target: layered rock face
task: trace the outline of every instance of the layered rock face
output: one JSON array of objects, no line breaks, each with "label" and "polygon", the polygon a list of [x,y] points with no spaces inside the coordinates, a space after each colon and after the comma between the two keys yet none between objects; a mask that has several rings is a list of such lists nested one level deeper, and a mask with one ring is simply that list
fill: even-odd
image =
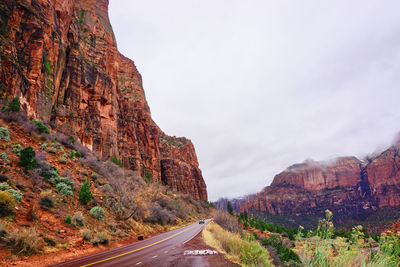
[{"label": "layered rock face", "polygon": [[348,220],[362,220],[367,216],[382,208],[400,207],[400,169],[399,146],[395,145],[365,162],[353,157],[340,158],[333,162],[325,163],[308,161],[304,163],[294,165],[274,177],[272,184],[256,195],[252,200],[243,202],[240,206],[240,211],[259,212],[272,215],[292,215],[296,216],[307,215],[321,215],[325,209],[330,209],[336,216],[337,222],[344,222]]},{"label": "layered rock face", "polygon": [[[106,159],[114,155],[121,160],[124,167],[129,168],[157,182],[162,182],[199,199],[207,199],[206,185],[201,174],[193,145],[189,140],[166,136],[152,120],[142,85],[142,79],[133,62],[118,52],[114,35],[108,17],[108,0],[9,0],[0,2],[1,25],[0,29],[1,45],[0,77],[1,89],[11,96],[19,96],[24,111],[30,116],[49,124],[59,131],[69,135],[75,135],[85,146],[98,153]],[[168,142],[163,139],[173,140]]]}]

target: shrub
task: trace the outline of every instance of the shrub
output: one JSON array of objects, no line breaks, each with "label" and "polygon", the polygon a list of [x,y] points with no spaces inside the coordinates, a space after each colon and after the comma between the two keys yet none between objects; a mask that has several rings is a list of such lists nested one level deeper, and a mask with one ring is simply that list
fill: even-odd
[{"label": "shrub", "polygon": [[89,241],[91,240],[93,236],[91,231],[88,229],[84,229],[83,231],[82,229],[82,234],[83,238],[85,241]]},{"label": "shrub", "polygon": [[73,149],[70,153],[69,158],[71,159],[75,159],[75,157],[81,157],[82,156],[81,153],[74,150]]},{"label": "shrub", "polygon": [[114,163],[120,167],[122,168],[122,164],[120,160],[119,161],[115,154],[113,154],[113,155],[110,160],[110,161]]},{"label": "shrub", "polygon": [[97,232],[96,238],[91,242],[95,245],[100,244],[108,244],[109,242],[109,237],[107,233],[108,232],[103,231],[98,233]]},{"label": "shrub", "polygon": [[32,229],[22,229],[24,230],[18,229],[14,230],[7,239],[7,246],[11,248],[14,253],[20,255],[25,255],[29,256],[40,251],[43,245],[43,242],[36,230],[31,228]]},{"label": "shrub", "polygon": [[20,102],[18,97],[14,97],[10,102],[7,103],[9,104],[1,109],[6,113],[12,112],[13,113],[17,113],[19,112],[21,108],[20,107]]},{"label": "shrub", "polygon": [[7,190],[7,191],[11,189],[12,189],[7,182],[3,182],[1,183],[0,184],[0,190],[3,191]]},{"label": "shrub", "polygon": [[65,223],[70,224],[72,223],[72,218],[69,216],[67,216],[64,221]]},{"label": "shrub", "polygon": [[47,143],[43,143],[41,146],[41,150],[47,151]]},{"label": "shrub", "polygon": [[79,198],[79,200],[83,205],[87,205],[92,199],[92,193],[90,189],[90,183],[88,177],[78,192]]},{"label": "shrub", "polygon": [[13,189],[9,189],[8,192],[10,192],[13,196],[15,200],[19,203],[20,203],[23,197],[23,195],[19,190]]},{"label": "shrub", "polygon": [[37,131],[41,134],[41,133],[45,133],[50,134],[50,132],[48,128],[44,123],[40,121],[36,121],[34,120],[33,122],[36,127]]},{"label": "shrub", "polygon": [[20,154],[22,147],[20,144],[14,144],[12,149],[15,154],[20,155]]},{"label": "shrub", "polygon": [[7,163],[9,163],[10,162],[6,153],[5,152],[1,152],[3,153],[0,153],[0,156],[2,160],[3,161]]},{"label": "shrub", "polygon": [[43,194],[40,199],[40,201],[39,203],[42,209],[47,210],[54,207],[54,203],[53,199],[50,194]]},{"label": "shrub", "polygon": [[83,212],[78,211],[77,213],[76,211],[72,217],[72,223],[76,226],[83,226],[85,221],[84,217],[82,213]]},{"label": "shrub", "polygon": [[22,150],[21,149],[20,157],[20,161],[19,165],[23,167],[27,170],[35,169],[37,166],[36,154],[32,147],[30,146],[28,146],[28,147]]},{"label": "shrub", "polygon": [[292,250],[286,247],[282,244],[282,240],[272,237],[270,238],[265,238],[262,240],[262,244],[265,248],[266,247],[270,246],[275,248],[278,254],[280,261],[284,262],[299,261],[299,256]]},{"label": "shrub", "polygon": [[231,232],[241,233],[241,229],[239,224],[236,218],[231,215],[228,214],[228,213],[220,211],[217,211],[213,213],[213,215],[214,221],[219,225],[225,229]]},{"label": "shrub", "polygon": [[176,219],[176,216],[167,210],[163,208],[157,203],[152,203],[149,207],[150,211],[150,215],[145,219],[148,221],[154,223],[158,223],[163,225],[166,224],[174,223]]},{"label": "shrub", "polygon": [[15,200],[12,194],[8,191],[0,191],[0,216],[6,216],[10,215],[14,213],[15,205]]},{"label": "shrub", "polygon": [[57,182],[56,188],[60,193],[66,196],[71,196],[73,195],[72,188],[68,185],[62,182],[58,183]]},{"label": "shrub", "polygon": [[58,162],[61,164],[66,164],[67,163],[67,159],[64,157],[60,157],[62,158],[59,158]]},{"label": "shrub", "polygon": [[0,127],[0,139],[4,140],[8,142],[11,140],[10,137],[9,131],[7,127]]},{"label": "shrub", "polygon": [[22,201],[23,195],[19,190],[13,189],[7,184],[9,183],[4,182],[2,183],[0,183],[0,190],[3,191],[8,191],[14,198],[18,203]]},{"label": "shrub", "polygon": [[97,207],[93,207],[90,211],[90,215],[94,218],[104,221],[105,217],[104,216],[104,209],[100,207],[96,206]]}]

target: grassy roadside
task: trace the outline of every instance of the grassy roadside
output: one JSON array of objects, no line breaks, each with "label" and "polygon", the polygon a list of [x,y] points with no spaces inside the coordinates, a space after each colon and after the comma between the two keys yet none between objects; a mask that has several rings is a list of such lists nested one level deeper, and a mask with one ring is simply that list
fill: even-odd
[{"label": "grassy roadside", "polygon": [[243,266],[273,266],[272,262],[267,251],[256,241],[252,240],[251,236],[243,237],[237,233],[233,233],[224,229],[220,226],[214,222],[210,222],[205,228],[202,233],[202,237],[206,244],[214,248],[218,251],[226,256],[230,260]]}]

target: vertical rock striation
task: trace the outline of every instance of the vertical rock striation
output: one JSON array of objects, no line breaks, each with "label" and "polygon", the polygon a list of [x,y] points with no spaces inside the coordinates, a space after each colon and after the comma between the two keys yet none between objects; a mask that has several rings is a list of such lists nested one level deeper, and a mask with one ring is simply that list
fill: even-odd
[{"label": "vertical rock striation", "polygon": [[[122,161],[123,165],[156,182],[162,182],[174,188],[203,200],[207,199],[206,188],[192,143],[186,139],[181,145],[181,138],[167,137],[153,121],[142,85],[142,79],[133,62],[119,53],[108,16],[108,0],[0,0],[0,78],[1,88],[10,95],[19,97],[24,110],[29,116],[50,124],[59,131],[77,136],[85,146],[106,158],[115,155]],[[165,142],[166,139],[174,141]]]}]

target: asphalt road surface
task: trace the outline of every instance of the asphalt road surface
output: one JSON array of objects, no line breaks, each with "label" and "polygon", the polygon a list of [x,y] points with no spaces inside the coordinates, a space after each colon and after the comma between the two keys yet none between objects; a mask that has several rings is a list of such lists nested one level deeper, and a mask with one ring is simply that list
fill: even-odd
[{"label": "asphalt road surface", "polygon": [[[76,266],[84,267],[89,266],[129,266],[134,267],[139,266],[167,266],[166,263],[171,261],[174,258],[182,255],[180,251],[184,244],[196,236],[203,228],[206,224],[200,224],[197,222],[187,226],[164,233],[154,237],[128,245],[77,259],[54,265],[53,266],[61,266],[65,267]],[[210,222],[206,219],[206,223]]]}]

